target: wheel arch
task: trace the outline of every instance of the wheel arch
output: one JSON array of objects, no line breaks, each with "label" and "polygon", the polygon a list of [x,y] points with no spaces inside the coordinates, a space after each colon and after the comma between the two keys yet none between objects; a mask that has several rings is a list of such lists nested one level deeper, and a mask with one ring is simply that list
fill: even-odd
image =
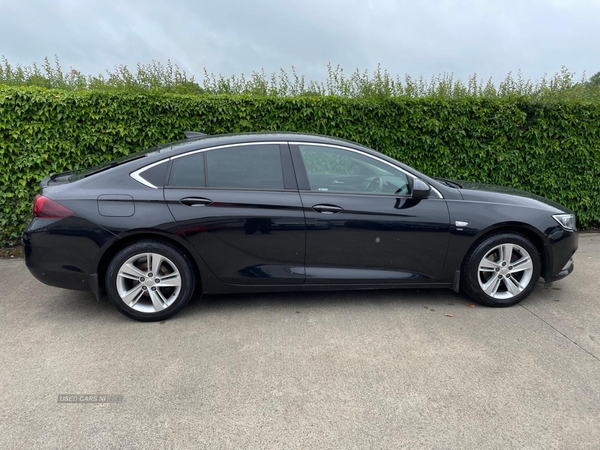
[{"label": "wheel arch", "polygon": [[546,279],[552,266],[552,257],[544,236],[541,232],[534,227],[525,223],[516,222],[510,223],[499,224],[484,230],[479,233],[464,255],[461,265],[461,271],[464,271],[464,266],[468,257],[471,253],[479,244],[493,235],[507,233],[519,234],[525,237],[535,246],[538,251],[542,265],[541,272],[542,278]]},{"label": "wheel arch", "polygon": [[134,243],[142,240],[149,239],[165,243],[174,247],[181,251],[190,261],[193,269],[197,287],[196,290],[201,289],[202,283],[202,273],[200,268],[200,264],[195,255],[195,251],[182,239],[179,239],[170,234],[157,232],[156,230],[135,230],[119,236],[106,247],[98,261],[97,266],[97,271],[98,295],[99,297],[105,294],[105,284],[106,272],[111,261],[116,254],[124,248]]}]

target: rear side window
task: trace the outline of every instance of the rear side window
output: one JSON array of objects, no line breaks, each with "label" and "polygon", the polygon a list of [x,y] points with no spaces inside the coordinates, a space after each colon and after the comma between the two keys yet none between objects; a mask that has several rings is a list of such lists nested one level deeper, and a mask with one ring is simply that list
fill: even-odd
[{"label": "rear side window", "polygon": [[208,187],[219,188],[271,189],[284,189],[284,184],[280,148],[278,144],[259,144],[255,145],[236,146],[206,151],[207,176]]},{"label": "rear side window", "polygon": [[173,159],[171,171],[168,186],[188,187],[205,187],[204,153],[196,153],[194,154]]}]

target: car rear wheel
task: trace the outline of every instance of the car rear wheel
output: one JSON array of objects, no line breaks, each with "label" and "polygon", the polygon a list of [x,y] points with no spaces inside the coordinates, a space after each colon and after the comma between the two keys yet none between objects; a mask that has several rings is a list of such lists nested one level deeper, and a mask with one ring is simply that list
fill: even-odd
[{"label": "car rear wheel", "polygon": [[529,240],[518,234],[504,233],[488,237],[471,251],[467,257],[463,269],[463,290],[474,300],[484,305],[499,307],[510,306],[518,303],[527,297],[534,288],[540,276],[541,270],[541,260],[537,249]]},{"label": "car rear wheel", "polygon": [[106,289],[109,298],[119,311],[131,318],[142,321],[157,321],[166,319],[173,316],[185,306],[193,294],[195,282],[193,269],[188,259],[180,250],[166,243],[150,240],[143,240],[135,243],[119,251],[109,264],[106,275]]}]

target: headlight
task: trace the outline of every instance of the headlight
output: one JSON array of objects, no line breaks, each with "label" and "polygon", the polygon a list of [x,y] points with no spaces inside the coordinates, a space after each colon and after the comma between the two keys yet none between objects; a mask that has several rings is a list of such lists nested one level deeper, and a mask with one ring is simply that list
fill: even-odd
[{"label": "headlight", "polygon": [[574,231],[575,230],[576,222],[575,215],[573,214],[559,214],[551,216],[559,223],[560,226],[566,230],[570,231]]}]

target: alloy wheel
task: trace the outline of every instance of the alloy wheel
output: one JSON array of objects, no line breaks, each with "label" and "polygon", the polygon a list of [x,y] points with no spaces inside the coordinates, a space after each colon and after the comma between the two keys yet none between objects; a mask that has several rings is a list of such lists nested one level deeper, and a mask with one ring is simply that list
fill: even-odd
[{"label": "alloy wheel", "polygon": [[168,258],[158,253],[145,253],[134,255],[125,261],[118,270],[116,281],[117,292],[123,303],[133,310],[142,313],[153,313],[162,311],[172,305],[177,299],[181,290],[182,279],[179,271],[174,263]]},{"label": "alloy wheel", "polygon": [[493,298],[502,300],[512,298],[523,292],[531,282],[534,269],[533,261],[530,254],[522,247],[516,244],[510,243],[504,243],[494,247],[486,253],[479,263],[477,276],[480,287],[484,293]]}]

